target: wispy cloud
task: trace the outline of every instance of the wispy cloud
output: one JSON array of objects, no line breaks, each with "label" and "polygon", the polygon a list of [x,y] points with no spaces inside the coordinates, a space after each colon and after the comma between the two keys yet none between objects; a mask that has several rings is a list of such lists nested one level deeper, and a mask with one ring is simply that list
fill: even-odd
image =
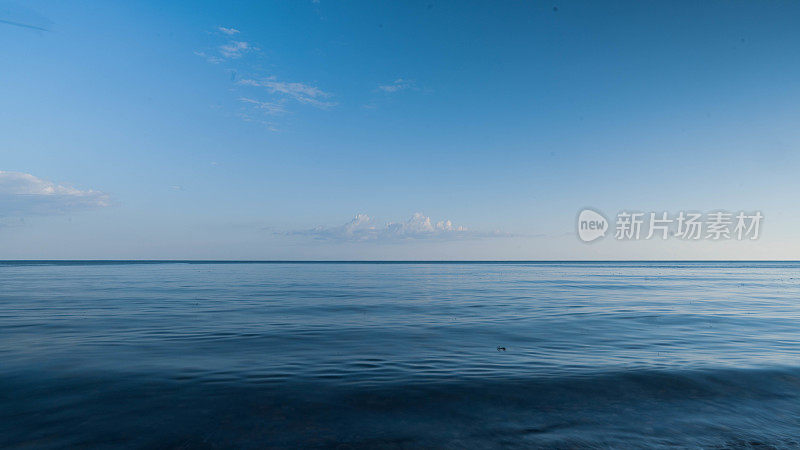
[{"label": "wispy cloud", "polygon": [[230,36],[233,35],[238,34],[241,32],[237,29],[220,26],[216,29],[222,33]]},{"label": "wispy cloud", "polygon": [[241,85],[259,87],[265,88],[269,93],[281,95],[299,102],[309,104],[321,108],[327,108],[335,105],[335,103],[325,101],[323,100],[332,96],[315,86],[298,82],[287,82],[275,80],[275,77],[269,77],[261,80],[249,79],[243,79],[238,82]]},{"label": "wispy cloud", "polygon": [[79,210],[104,207],[111,205],[109,196],[102,192],[94,190],[82,190],[69,186],[62,185],[38,178],[30,174],[18,172],[0,171],[0,216],[19,216],[35,214],[55,214],[68,213]]},{"label": "wispy cloud", "polygon": [[247,42],[243,41],[231,41],[227,43],[218,47],[219,52],[224,58],[235,59],[239,58],[245,53],[254,50],[253,46]]},{"label": "wispy cloud", "polygon": [[203,58],[207,61],[211,63],[216,64],[220,63],[224,61],[221,57],[213,55],[210,55],[204,52],[200,51],[195,51],[194,54]]},{"label": "wispy cloud", "polygon": [[261,110],[265,113],[271,115],[277,115],[285,113],[286,111],[283,105],[279,103],[273,102],[265,102],[245,97],[240,97],[239,101],[253,106],[255,108]]},{"label": "wispy cloud", "polygon": [[414,81],[406,79],[401,78],[397,78],[392,82],[388,84],[378,86],[378,89],[384,92],[391,93],[403,90],[410,89],[414,89],[416,86]]},{"label": "wispy cloud", "polygon": [[311,229],[292,231],[287,234],[310,237],[314,239],[347,242],[395,241],[402,240],[435,239],[472,239],[510,236],[509,234],[498,231],[492,232],[473,231],[461,226],[454,225],[451,221],[445,220],[434,222],[431,218],[420,213],[415,213],[412,217],[403,222],[392,222],[380,223],[373,218],[363,214],[358,214],[349,222],[340,226],[330,227],[319,226]]},{"label": "wispy cloud", "polygon": [[[231,82],[235,83],[231,90],[242,105],[232,114],[247,122],[263,125],[270,131],[278,131],[279,127],[274,124],[275,117],[287,113],[294,102],[310,105],[322,109],[330,108],[337,104],[331,100],[332,95],[313,84],[280,80],[268,73],[263,72],[262,55],[258,47],[245,39],[237,28],[218,26],[209,34],[217,41],[215,45],[194,53],[210,63],[221,65],[230,72]],[[240,73],[250,74],[241,78]]]}]

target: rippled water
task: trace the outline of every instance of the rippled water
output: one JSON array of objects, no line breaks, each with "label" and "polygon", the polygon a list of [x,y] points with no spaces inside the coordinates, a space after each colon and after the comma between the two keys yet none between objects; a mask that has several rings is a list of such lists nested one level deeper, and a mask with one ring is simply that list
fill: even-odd
[{"label": "rippled water", "polygon": [[800,263],[438,263],[434,264],[28,263],[0,262],[0,447],[128,446],[133,447],[469,447],[770,446],[800,446]]}]

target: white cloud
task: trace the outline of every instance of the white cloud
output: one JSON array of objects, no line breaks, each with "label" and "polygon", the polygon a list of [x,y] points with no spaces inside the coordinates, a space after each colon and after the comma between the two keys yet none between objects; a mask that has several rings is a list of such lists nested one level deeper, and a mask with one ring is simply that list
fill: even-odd
[{"label": "white cloud", "polygon": [[249,104],[258,109],[266,113],[266,114],[275,115],[281,114],[286,112],[285,108],[281,104],[273,102],[264,102],[249,98],[245,97],[241,97],[238,101]]},{"label": "white cloud", "polygon": [[246,52],[254,50],[253,46],[247,42],[243,41],[231,41],[226,44],[219,46],[218,49],[221,55],[226,58],[233,59],[239,58]]},{"label": "white cloud", "polygon": [[239,80],[240,85],[259,87],[263,87],[273,94],[276,94],[290,98],[302,103],[310,104],[317,107],[324,108],[329,107],[335,104],[323,100],[331,95],[314,86],[297,82],[285,82],[276,80],[274,76],[262,80],[246,79]]},{"label": "white cloud", "polygon": [[217,28],[218,31],[227,35],[234,35],[240,33],[240,31],[234,28],[229,28],[221,26]]},{"label": "white cloud", "polygon": [[56,184],[47,180],[43,180],[30,174],[18,172],[0,171],[0,216],[12,216],[34,214],[56,214],[73,212],[79,210],[110,206],[109,196],[105,193],[93,190],[82,190],[68,186]]},{"label": "white cloud", "polygon": [[205,59],[209,62],[215,64],[217,64],[223,61],[223,59],[217,56],[213,55],[209,55],[204,52],[199,51],[195,51],[194,54],[201,57]]},{"label": "white cloud", "polygon": [[381,224],[374,219],[364,214],[358,214],[349,222],[343,225],[334,227],[327,227],[319,226],[312,229],[295,231],[287,234],[305,236],[321,240],[361,242],[378,241],[391,241],[417,239],[468,239],[509,236],[508,234],[500,232],[481,232],[469,230],[465,227],[455,225],[449,220],[434,222],[431,218],[420,213],[415,213],[411,218],[404,222],[388,222]]},{"label": "white cloud", "polygon": [[[229,67],[225,68],[230,72],[231,82],[235,83],[235,88],[229,90],[236,93],[235,98],[249,107],[240,107],[232,114],[245,121],[262,125],[271,131],[278,131],[279,127],[272,122],[276,116],[284,114],[290,111],[294,102],[310,105],[323,110],[337,105],[331,99],[332,95],[311,84],[279,80],[275,77],[263,72],[256,57],[260,49],[254,43],[236,39],[240,32],[234,28],[218,26],[212,33],[217,41],[215,46],[194,53],[212,64],[236,63],[236,71]],[[249,79],[239,77],[239,71],[252,74]]]},{"label": "white cloud", "polygon": [[389,93],[393,93],[402,90],[415,88],[415,84],[413,80],[409,80],[401,78],[397,78],[392,82],[390,84],[378,86],[379,90]]}]

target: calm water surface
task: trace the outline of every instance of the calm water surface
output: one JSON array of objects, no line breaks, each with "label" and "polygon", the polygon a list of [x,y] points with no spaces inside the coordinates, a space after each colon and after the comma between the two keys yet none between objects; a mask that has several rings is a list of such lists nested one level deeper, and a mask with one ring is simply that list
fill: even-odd
[{"label": "calm water surface", "polygon": [[266,447],[419,448],[687,446],[702,447],[800,447],[800,263],[618,263],[360,264],[0,263],[0,447],[62,448],[67,447],[262,448]]}]

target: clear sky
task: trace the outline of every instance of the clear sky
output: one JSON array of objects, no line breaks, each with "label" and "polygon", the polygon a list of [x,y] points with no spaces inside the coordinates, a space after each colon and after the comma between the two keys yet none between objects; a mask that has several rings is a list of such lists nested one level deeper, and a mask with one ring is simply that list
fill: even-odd
[{"label": "clear sky", "polygon": [[[0,259],[30,258],[397,259],[797,259],[800,255],[798,198],[800,165],[800,2],[720,2],[361,1],[158,2],[154,1],[0,2],[0,171]],[[617,241],[611,235],[587,245],[576,238],[576,216],[583,207],[592,207],[612,220],[619,211],[762,211],[761,237],[754,241]]]}]

